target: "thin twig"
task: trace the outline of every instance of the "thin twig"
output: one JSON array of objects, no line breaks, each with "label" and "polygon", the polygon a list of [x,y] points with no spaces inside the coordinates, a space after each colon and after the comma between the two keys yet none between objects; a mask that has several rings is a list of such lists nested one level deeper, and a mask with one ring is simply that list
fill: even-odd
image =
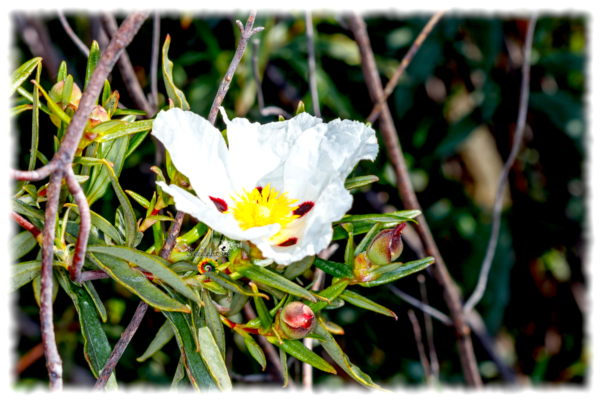
[{"label": "thin twig", "polygon": [[59,19],[63,27],[66,32],[76,45],[86,57],[89,57],[90,50],[88,48],[80,39],[71,28],[62,11],[58,10]]},{"label": "thin twig", "polygon": [[160,257],[168,260],[169,257],[176,243],[177,236],[178,236],[180,231],[185,213],[178,211],[175,217],[175,220],[171,226],[168,232],[167,237],[164,243],[163,247],[160,251]]},{"label": "thin twig", "polygon": [[39,229],[32,224],[26,219],[13,211],[10,211],[10,215],[12,219],[16,222],[22,227],[31,233],[36,240],[38,240],[38,239],[42,233]]},{"label": "thin twig", "polygon": [[43,343],[40,342],[21,357],[15,367],[14,372],[17,375],[19,375],[30,366],[38,360],[44,356],[44,350]]},{"label": "thin twig", "polygon": [[[476,387],[481,387],[482,383],[477,364],[468,326],[466,322],[457,286],[450,276],[425,219],[422,214],[417,219],[417,229],[427,254],[435,258],[435,263],[430,269],[434,277],[443,289],[443,295],[449,309],[457,335],[461,363],[467,384]],[[405,209],[421,209],[412,185],[393,121],[388,107],[385,102],[382,107],[379,126],[390,161],[393,166],[397,179],[399,191]],[[351,13],[349,22],[360,51],[363,71],[372,102],[376,103],[383,95],[383,90],[374,56],[366,30],[366,26],[361,16],[356,13]]]},{"label": "thin twig", "polygon": [[154,11],[153,34],[153,40],[151,62],[151,93],[152,105],[154,106],[155,114],[158,110],[158,86],[157,81],[158,69],[160,29],[160,18],[159,14],[157,10]]},{"label": "thin twig", "polygon": [[126,329],[121,335],[120,339],[113,349],[94,387],[95,392],[104,388],[108,380],[113,372],[116,365],[138,328],[146,312],[148,304],[142,300],[139,304],[133,317]]},{"label": "thin twig", "polygon": [[74,256],[72,264],[69,268],[70,276],[71,280],[75,282],[79,282],[81,270],[85,260],[86,247],[91,227],[91,215],[87,199],[80,185],[77,181],[74,173],[72,169],[68,169],[65,179],[68,186],[78,207],[80,216],[80,227],[75,249]]},{"label": "thin twig", "polygon": [[264,382],[270,382],[273,380],[271,376],[272,375],[264,374],[260,374],[242,375],[229,371],[229,376],[230,374],[231,379],[241,382],[251,383]]},{"label": "thin twig", "polygon": [[252,10],[246,24],[244,30],[241,21],[236,21],[241,33],[241,37],[235,54],[225,75],[220,85],[216,96],[210,109],[208,120],[214,125],[218,113],[218,109],[221,105],[230,86],[234,73],[242,58],[248,42],[251,36],[263,30],[263,27],[252,29],[256,14],[256,10]]},{"label": "thin twig", "polygon": [[309,67],[308,76],[309,84],[313,106],[313,111],[315,116],[319,118],[321,117],[319,105],[319,101],[316,80],[315,51],[314,47],[313,30],[313,26],[311,14],[310,10],[306,10],[306,32],[308,52],[308,63]]},{"label": "thin twig", "polygon": [[[431,373],[435,383],[439,380],[439,364],[435,347],[434,339],[433,334],[433,326],[431,316],[427,313],[423,313],[424,317],[426,334],[428,344],[429,352],[429,356],[431,367]],[[420,287],[422,301],[425,305],[429,305],[428,300],[424,274],[419,274],[417,277]]]},{"label": "thin twig", "polygon": [[369,122],[374,123],[377,119],[381,111],[381,108],[383,104],[392,93],[400,78],[427,37],[431,32],[446,11],[444,10],[434,14],[415,40],[409,50],[403,58],[400,64],[392,77],[385,87],[383,97],[380,97],[377,103],[366,120]]},{"label": "thin twig", "polygon": [[[118,61],[119,70],[128,92],[133,100],[135,107],[146,112],[146,115],[142,118],[150,118],[154,115],[155,111],[148,101],[142,89],[130,59],[126,51],[123,51]],[[102,18],[103,25],[108,36],[111,39],[118,29],[117,22],[114,16],[110,13],[105,13]]]},{"label": "thin twig", "polygon": [[254,78],[257,86],[257,96],[258,100],[259,112],[264,116],[277,115],[281,115],[285,118],[288,119],[292,116],[284,110],[278,107],[272,106],[268,107],[264,107],[264,101],[261,82],[258,65],[258,46],[261,40],[257,39],[253,39],[253,47],[252,66]]},{"label": "thin twig", "polygon": [[424,312],[430,315],[438,320],[444,324],[448,326],[452,326],[453,324],[452,320],[449,317],[438,310],[426,304],[405,293],[391,284],[386,285],[394,294],[403,300]]},{"label": "thin twig", "polygon": [[475,290],[464,306],[465,313],[469,314],[485,293],[488,275],[493,261],[498,240],[501,218],[501,212],[504,189],[508,179],[509,172],[517,156],[524,133],[528,107],[530,72],[530,62],[533,37],[537,16],[537,12],[534,12],[530,21],[526,37],[522,69],[522,77],[519,110],[513,145],[511,151],[502,171],[494,204],[492,230],[478,280]]},{"label": "thin twig", "polygon": [[422,334],[418,320],[413,310],[411,308],[407,313],[412,325],[414,334],[421,363],[423,367],[426,379],[429,385],[431,383],[431,374],[429,362],[426,355],[422,338]]}]

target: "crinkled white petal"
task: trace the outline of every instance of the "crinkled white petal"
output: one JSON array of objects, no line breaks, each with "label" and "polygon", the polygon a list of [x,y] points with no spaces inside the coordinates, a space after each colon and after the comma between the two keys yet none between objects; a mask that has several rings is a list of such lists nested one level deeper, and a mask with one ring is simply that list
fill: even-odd
[{"label": "crinkled white petal", "polygon": [[230,156],[221,133],[205,119],[200,116],[188,111],[184,111],[178,108],[159,112],[153,124],[153,135],[161,141],[169,152],[172,160],[177,169],[188,177],[192,186],[200,198],[216,209],[209,201],[209,196],[223,199],[229,204],[231,200],[229,196],[233,191],[230,176]]},{"label": "crinkled white petal", "polygon": [[196,218],[204,223],[212,229],[221,233],[227,237],[234,240],[248,240],[253,241],[265,237],[270,237],[279,231],[281,227],[278,223],[265,226],[252,228],[244,231],[240,228],[238,223],[231,214],[225,214],[221,213],[211,204],[206,204],[202,200],[181,188],[174,185],[167,186],[165,182],[158,182],[165,192],[171,195],[174,199],[177,210],[184,212]]},{"label": "crinkled white petal", "polygon": [[280,187],[283,175],[283,165],[288,155],[298,138],[313,128],[324,132],[326,128],[321,119],[313,117],[308,114],[303,113],[287,121],[275,122],[262,125],[258,123],[250,123],[246,118],[235,118],[230,121],[221,106],[221,113],[227,126],[227,134],[229,146],[230,166],[233,180],[237,190],[245,189],[249,191],[253,188],[271,183],[271,187]]},{"label": "crinkled white petal", "polygon": [[295,245],[287,247],[278,246],[269,241],[268,236],[252,240],[261,251],[264,257],[272,258],[279,264],[287,265],[300,260],[307,256],[317,254],[328,246],[331,241],[333,233],[332,223],[341,219],[352,206],[352,197],[340,181],[336,181],[325,188],[318,198],[312,210],[304,217],[295,221],[282,230],[277,236],[295,237],[299,240]]}]

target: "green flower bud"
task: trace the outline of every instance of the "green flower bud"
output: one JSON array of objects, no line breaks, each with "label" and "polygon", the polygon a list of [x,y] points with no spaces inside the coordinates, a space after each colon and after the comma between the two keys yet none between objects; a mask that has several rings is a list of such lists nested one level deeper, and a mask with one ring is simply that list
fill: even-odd
[{"label": "green flower bud", "polygon": [[82,96],[82,93],[79,87],[73,82],[72,88],[70,104],[63,105],[61,102],[62,100],[62,94],[65,83],[65,79],[61,81],[56,83],[52,88],[49,93],[49,95],[57,104],[64,111],[68,107],[75,111],[76,111],[79,105],[80,100]]},{"label": "green flower bud", "polygon": [[303,338],[312,332],[316,324],[316,317],[313,311],[306,305],[301,302],[294,301],[287,304],[283,309],[280,315],[280,328],[288,339],[301,339]]},{"label": "green flower bud", "polygon": [[377,234],[371,243],[367,251],[367,257],[372,263],[380,266],[389,264],[395,261],[400,255],[403,249],[403,244],[401,238],[401,233],[406,225],[404,222],[391,229],[383,230]]}]

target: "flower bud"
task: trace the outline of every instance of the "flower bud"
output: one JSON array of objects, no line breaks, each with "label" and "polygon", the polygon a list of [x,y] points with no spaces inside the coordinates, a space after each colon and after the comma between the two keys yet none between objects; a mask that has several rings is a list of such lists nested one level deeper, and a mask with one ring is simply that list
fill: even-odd
[{"label": "flower bud", "polygon": [[91,113],[85,128],[84,132],[85,138],[91,141],[96,139],[99,134],[89,132],[96,126],[103,122],[109,121],[110,119],[105,109],[101,106],[95,106]]},{"label": "flower bud", "polygon": [[68,107],[75,111],[77,110],[82,94],[80,89],[74,82],[72,87],[70,104],[64,105],[62,103],[62,94],[65,83],[65,80],[62,80],[54,85],[50,91],[49,95],[57,104],[64,111]]},{"label": "flower bud", "polygon": [[404,222],[391,229],[383,230],[377,234],[371,243],[367,251],[367,256],[372,263],[380,266],[389,264],[395,261],[400,255],[403,249],[403,244],[401,238],[401,233],[406,225]]},{"label": "flower bud", "polygon": [[316,324],[316,318],[314,312],[306,305],[301,302],[293,301],[286,305],[283,309],[280,315],[280,327],[284,334],[290,339],[299,339],[303,338],[312,332]]}]

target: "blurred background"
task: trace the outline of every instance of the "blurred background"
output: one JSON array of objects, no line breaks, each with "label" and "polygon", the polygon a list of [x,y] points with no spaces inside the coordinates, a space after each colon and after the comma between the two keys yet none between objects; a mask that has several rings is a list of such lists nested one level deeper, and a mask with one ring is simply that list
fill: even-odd
[{"label": "blurred background", "polygon": [[[562,17],[541,15],[536,25],[532,55],[530,100],[525,136],[506,188],[499,241],[485,295],[477,307],[483,326],[472,339],[483,382],[501,385],[583,384],[587,379],[590,351],[586,328],[585,228],[586,220],[584,171],[586,122],[583,99],[587,84],[585,73],[588,17],[573,15]],[[451,274],[465,299],[473,292],[489,237],[492,217],[491,212],[501,170],[511,148],[518,110],[523,47],[529,17],[481,16],[447,12],[423,44],[388,101],[419,202]],[[335,337],[353,362],[382,386],[426,384],[408,312],[412,307],[383,286],[371,289],[358,287],[357,291],[397,313],[399,321],[351,306],[325,312],[328,318],[345,329],[345,335]],[[175,84],[184,91],[192,111],[206,117],[234,53],[240,35],[234,20],[246,21],[248,13],[229,14],[165,14],[160,17],[160,47],[169,33]],[[319,100],[323,120],[339,118],[364,121],[372,108],[360,65],[360,55],[344,15],[314,13],[313,18]],[[254,26],[266,27],[252,39],[259,39],[257,64],[266,106],[278,106],[293,115],[300,100],[313,112],[308,83],[308,60],[305,16],[304,12],[274,14],[259,11]],[[43,56],[42,86],[48,90],[55,82],[59,64],[64,59],[78,86],[82,88],[87,59],[65,32],[56,14],[12,13],[13,37],[10,53],[13,69],[35,56]],[[39,311],[30,284],[16,292],[14,309],[16,344],[14,363],[15,386],[25,389],[45,385],[48,378],[41,346]],[[136,362],[165,320],[161,312],[149,312],[116,368],[118,380],[126,384],[170,385],[180,354],[174,340],[146,362]],[[366,14],[364,18],[384,86],[431,15]],[[54,305],[57,335],[66,384],[90,387],[95,381],[84,358],[78,319],[70,298],[61,290]],[[375,162],[361,162],[354,175],[376,174],[380,181],[355,191],[352,215],[402,210],[393,171],[379,135],[380,153]],[[261,116],[251,62],[252,42],[236,72],[224,104],[228,114],[264,123],[277,120],[277,116]],[[121,186],[151,199],[155,177],[149,167],[165,165],[150,136],[126,162],[121,175]],[[95,284],[110,316],[104,327],[113,346],[132,317],[139,299],[109,279]],[[433,337],[439,365],[439,380],[444,384],[464,384],[454,329],[433,319]],[[145,94],[150,93],[150,68],[152,48],[152,19],[147,20],[127,50]],[[235,375],[253,375],[261,373],[239,336],[227,331],[227,363]],[[67,14],[68,23],[87,46],[96,39],[104,51],[108,41],[98,14]],[[16,138],[18,168],[27,169],[32,114],[24,112],[15,118],[11,134]],[[337,377],[314,370],[314,389],[360,387],[340,370]],[[50,158],[55,130],[47,115],[41,112],[40,151]],[[448,315],[439,285],[424,271],[424,282],[431,305]],[[118,202],[111,187],[92,209],[109,219]],[[109,79],[124,105],[134,108],[117,67]],[[401,290],[419,299],[422,291],[416,275],[396,282]],[[159,107],[166,105],[166,95],[159,63]],[[407,244],[400,261],[416,260],[418,251]],[[300,364],[293,361],[289,374],[292,381],[301,375]],[[342,262],[344,243],[331,259]],[[182,232],[194,225],[186,216]],[[423,313],[415,311],[425,333]],[[282,386],[277,380],[260,385]],[[219,116],[216,127],[225,128]],[[21,261],[35,258],[34,251]],[[328,359],[318,346],[314,350]],[[142,207],[134,204],[141,217]],[[116,15],[119,24],[125,15]]]}]

